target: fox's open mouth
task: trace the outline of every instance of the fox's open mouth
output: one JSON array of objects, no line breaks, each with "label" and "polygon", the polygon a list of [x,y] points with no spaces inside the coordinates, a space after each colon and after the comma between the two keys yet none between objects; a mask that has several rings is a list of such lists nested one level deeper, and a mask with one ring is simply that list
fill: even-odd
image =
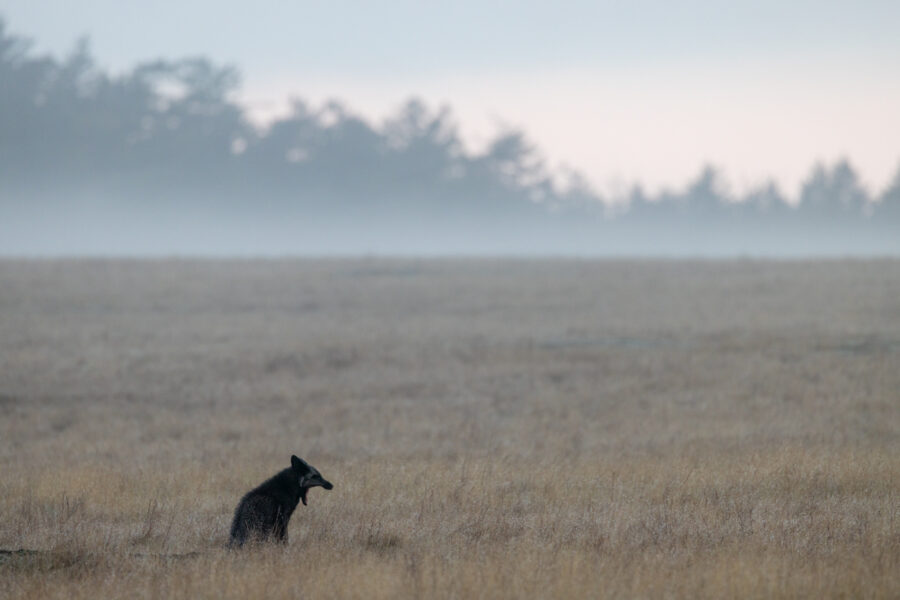
[{"label": "fox's open mouth", "polygon": [[308,487],[301,488],[301,493],[300,498],[304,506],[308,505],[307,504],[307,493],[311,487],[316,487],[320,486],[327,490],[333,489],[333,484],[325,480],[322,481],[324,482]]}]

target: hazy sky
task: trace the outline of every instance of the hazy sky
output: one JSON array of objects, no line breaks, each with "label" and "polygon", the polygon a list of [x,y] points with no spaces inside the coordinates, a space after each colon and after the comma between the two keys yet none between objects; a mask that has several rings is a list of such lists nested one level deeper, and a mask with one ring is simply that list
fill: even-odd
[{"label": "hazy sky", "polygon": [[555,166],[564,164],[583,170],[601,191],[615,191],[638,179],[654,190],[661,186],[680,187],[708,162],[721,167],[736,192],[772,176],[792,195],[815,161],[849,157],[873,192],[881,192],[900,164],[900,1],[847,2],[792,0],[577,2],[392,1],[388,3],[197,0],[186,2],[110,0],[0,0],[0,11],[13,31],[34,37],[38,50],[64,55],[80,35],[88,34],[100,64],[117,71],[144,59],[201,54],[239,66],[245,78],[241,97],[260,120],[284,110],[290,94],[319,102],[334,95],[368,117],[380,119],[414,93],[433,104],[451,104],[467,141],[476,147],[504,124],[524,128]]}]

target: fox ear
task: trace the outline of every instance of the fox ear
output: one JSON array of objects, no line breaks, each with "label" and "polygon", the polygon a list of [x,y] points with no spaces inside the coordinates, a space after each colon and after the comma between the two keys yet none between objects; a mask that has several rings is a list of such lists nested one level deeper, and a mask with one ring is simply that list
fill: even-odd
[{"label": "fox ear", "polygon": [[309,466],[306,462],[295,455],[292,455],[291,462],[292,468],[296,471],[300,472],[309,470]]}]

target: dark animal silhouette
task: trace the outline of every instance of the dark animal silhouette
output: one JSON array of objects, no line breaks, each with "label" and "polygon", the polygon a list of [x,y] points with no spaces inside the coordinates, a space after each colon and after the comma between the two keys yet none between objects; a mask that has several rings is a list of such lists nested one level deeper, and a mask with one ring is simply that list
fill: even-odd
[{"label": "dark animal silhouette", "polygon": [[229,546],[242,546],[248,541],[267,541],[273,539],[286,544],[288,522],[300,500],[306,506],[308,490],[312,487],[320,486],[329,491],[334,487],[315,468],[296,456],[291,456],[291,465],[246,494],[237,505],[231,527]]}]

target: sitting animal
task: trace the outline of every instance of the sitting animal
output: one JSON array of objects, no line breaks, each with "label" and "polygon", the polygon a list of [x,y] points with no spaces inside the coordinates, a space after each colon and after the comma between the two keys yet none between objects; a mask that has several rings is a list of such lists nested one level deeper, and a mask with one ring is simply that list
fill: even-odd
[{"label": "sitting animal", "polygon": [[322,476],[316,468],[294,455],[291,459],[291,465],[246,494],[240,501],[236,509],[231,527],[229,546],[243,546],[246,541],[267,541],[273,538],[283,543],[287,543],[287,533],[288,521],[300,501],[307,506],[307,495],[310,488],[320,486],[329,491],[334,486]]}]

